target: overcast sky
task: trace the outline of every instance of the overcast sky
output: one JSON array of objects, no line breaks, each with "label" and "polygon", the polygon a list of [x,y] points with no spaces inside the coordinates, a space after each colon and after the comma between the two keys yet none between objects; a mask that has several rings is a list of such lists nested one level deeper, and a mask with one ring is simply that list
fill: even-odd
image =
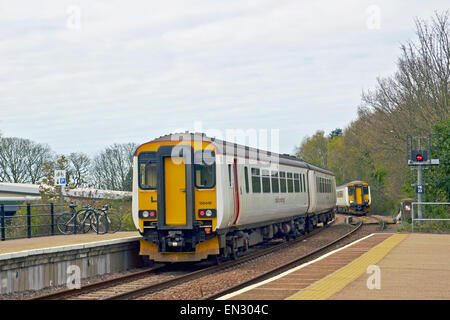
[{"label": "overcast sky", "polygon": [[279,130],[281,153],[291,153],[304,137],[322,128],[327,134],[335,128],[344,128],[355,118],[362,91],[375,87],[377,77],[391,76],[395,70],[400,44],[414,37],[414,17],[429,19],[435,11],[448,10],[448,1],[302,1],[298,0],[254,1],[231,0],[177,1],[80,1],[0,0],[0,130],[4,136],[17,136],[48,144],[58,153],[81,151],[93,155],[111,144],[129,142],[143,143],[170,132],[181,130],[194,130],[195,123],[202,122],[202,130],[251,129]]}]

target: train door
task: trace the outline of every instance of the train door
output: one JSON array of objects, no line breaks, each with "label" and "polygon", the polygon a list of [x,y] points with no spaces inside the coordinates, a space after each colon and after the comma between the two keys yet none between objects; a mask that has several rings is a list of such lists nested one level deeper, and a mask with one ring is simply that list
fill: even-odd
[{"label": "train door", "polygon": [[307,173],[308,190],[308,194],[309,206],[308,213],[312,213],[316,211],[317,209],[317,197],[318,193],[316,192],[317,188],[316,179],[316,175],[314,170],[308,170]]},{"label": "train door", "polygon": [[166,157],[164,159],[164,163],[165,171],[164,169],[165,189],[164,191],[165,195],[165,212],[166,210],[165,221],[166,225],[186,225],[186,171],[184,159],[180,157]]},{"label": "train door", "polygon": [[158,174],[158,230],[171,230],[175,229],[180,230],[193,228],[194,214],[194,181],[193,158],[193,149],[189,146],[162,146],[158,149],[157,156],[159,165]]},{"label": "train door", "polygon": [[362,205],[363,201],[362,195],[363,195],[362,185],[356,185],[355,187],[355,191],[356,201],[355,201],[357,205]]},{"label": "train door", "polygon": [[240,209],[240,204],[238,176],[238,167],[237,163],[238,163],[236,158],[234,158],[233,163],[232,173],[233,179],[232,178],[234,205],[234,213],[233,226],[237,221],[239,217]]}]

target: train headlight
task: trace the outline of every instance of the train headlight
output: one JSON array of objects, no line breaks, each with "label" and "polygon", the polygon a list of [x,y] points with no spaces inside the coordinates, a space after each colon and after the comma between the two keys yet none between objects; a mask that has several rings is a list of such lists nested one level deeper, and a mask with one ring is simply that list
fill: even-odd
[{"label": "train headlight", "polygon": [[216,209],[200,209],[198,212],[198,216],[201,218],[209,217],[207,218],[215,217],[217,216],[217,212]]},{"label": "train headlight", "polygon": [[153,219],[157,218],[157,212],[154,210],[140,210],[139,213],[139,218],[147,219],[148,218]]}]

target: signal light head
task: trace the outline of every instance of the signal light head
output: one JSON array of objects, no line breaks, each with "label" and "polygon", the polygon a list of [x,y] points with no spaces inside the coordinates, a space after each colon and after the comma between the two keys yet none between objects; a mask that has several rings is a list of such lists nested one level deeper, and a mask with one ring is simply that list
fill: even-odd
[{"label": "signal light head", "polygon": [[417,154],[416,157],[416,161],[423,161],[423,156],[421,154]]}]

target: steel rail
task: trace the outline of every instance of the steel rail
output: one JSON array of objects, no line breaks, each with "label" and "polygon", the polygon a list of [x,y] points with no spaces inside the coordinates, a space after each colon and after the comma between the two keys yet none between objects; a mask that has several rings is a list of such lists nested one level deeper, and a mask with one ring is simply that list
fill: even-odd
[{"label": "steel rail", "polygon": [[355,228],[341,237],[317,249],[298,258],[296,258],[281,266],[272,269],[266,272],[247,281],[241,283],[237,285],[226,289],[203,298],[202,300],[213,300],[225,295],[239,290],[277,275],[282,273],[299,265],[305,262],[306,260],[336,244],[357,231],[363,225],[362,220]]},{"label": "steel rail", "polygon": [[[125,292],[116,294],[102,299],[103,300],[122,300],[135,298],[142,295],[159,291],[181,283],[199,278],[221,270],[228,269],[269,254],[297,243],[301,242],[305,239],[317,234],[324,229],[324,226],[313,230],[309,233],[294,240],[287,241],[277,245],[251,253],[241,257],[236,260],[232,260],[199,270],[167,280],[162,281],[158,283],[144,286]],[[128,281],[137,279],[148,276],[166,265],[158,267],[115,278],[86,285],[78,289],[69,289],[31,298],[28,300],[52,300],[63,299],[80,295],[102,289],[113,287]],[[335,223],[335,219],[325,226],[327,227]]]},{"label": "steel rail", "polygon": [[153,268],[144,270],[121,276],[111,279],[97,282],[85,285],[78,289],[67,289],[44,295],[29,298],[28,300],[58,300],[70,297],[81,295],[92,291],[106,288],[123,283],[123,282],[138,279],[149,275],[154,273],[166,265],[161,265]]},{"label": "steel rail", "polygon": [[[150,285],[141,287],[127,292],[117,294],[113,296],[107,297],[103,300],[123,300],[132,299],[143,295],[157,292],[173,286],[203,277],[215,272],[234,267],[241,264],[269,254],[289,246],[295,243],[300,242],[307,238],[316,234],[325,228],[318,228],[307,234],[292,241],[288,241],[278,245],[243,256],[236,260],[227,261],[223,263],[199,270],[191,273]],[[335,219],[325,226],[326,227],[331,225],[337,220]]]}]

